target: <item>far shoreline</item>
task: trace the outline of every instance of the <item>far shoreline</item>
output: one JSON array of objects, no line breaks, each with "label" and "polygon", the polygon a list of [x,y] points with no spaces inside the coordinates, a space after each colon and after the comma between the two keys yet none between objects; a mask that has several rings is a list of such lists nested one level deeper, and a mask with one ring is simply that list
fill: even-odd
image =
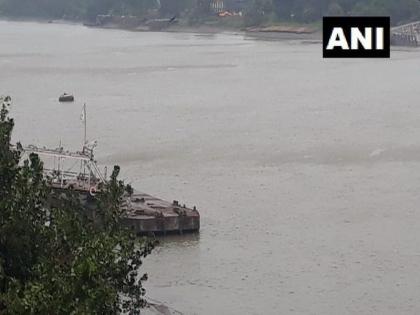
[{"label": "far shoreline", "polygon": [[47,24],[55,24],[76,25],[94,29],[117,30],[133,32],[162,33],[176,33],[212,35],[221,34],[245,36],[261,40],[297,40],[322,41],[322,34],[318,29],[310,33],[301,33],[290,31],[249,31],[245,29],[221,26],[207,25],[188,26],[176,24],[160,30],[149,30],[137,28],[130,28],[115,24],[99,26],[95,25],[87,25],[87,23],[83,21],[63,19],[50,19],[52,20],[41,18],[24,18],[0,16],[0,21],[9,22],[21,22]]}]

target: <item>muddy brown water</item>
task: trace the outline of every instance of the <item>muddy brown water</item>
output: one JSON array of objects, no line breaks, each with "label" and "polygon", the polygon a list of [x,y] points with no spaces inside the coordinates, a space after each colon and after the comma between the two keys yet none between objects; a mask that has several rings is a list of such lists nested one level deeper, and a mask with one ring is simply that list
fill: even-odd
[{"label": "muddy brown water", "polygon": [[[143,33],[93,29],[72,25],[0,22],[0,92],[14,97],[12,113],[16,120],[15,141],[56,147],[60,141],[69,149],[79,149],[84,134],[79,116],[84,102],[88,105],[88,136],[99,141],[98,162],[104,165],[119,164],[123,169],[122,177],[137,189],[163,198],[197,206],[202,216],[201,234],[167,238],[144,263],[150,278],[147,284],[148,296],[184,314],[420,314],[420,170],[420,105],[419,100],[420,50],[393,50],[391,60],[322,60],[320,44],[296,40],[264,41],[231,34],[206,35],[173,33]],[[58,104],[57,97],[64,92],[76,94],[75,104]]]}]

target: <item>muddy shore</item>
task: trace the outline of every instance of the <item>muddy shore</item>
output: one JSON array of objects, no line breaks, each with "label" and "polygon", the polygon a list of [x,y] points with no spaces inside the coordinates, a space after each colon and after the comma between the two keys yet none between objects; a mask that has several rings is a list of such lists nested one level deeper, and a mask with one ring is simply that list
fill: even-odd
[{"label": "muddy shore", "polygon": [[92,25],[80,20],[55,20],[28,18],[13,18],[0,16],[0,20],[6,21],[25,22],[31,22],[47,24],[58,24],[79,25],[83,25],[87,27],[94,28],[116,30],[123,30],[133,32],[161,32],[184,33],[211,34],[223,34],[247,36],[259,39],[274,40],[309,40],[320,41],[322,38],[322,34],[320,30],[302,27],[303,26],[271,26],[263,27],[237,28],[214,25],[205,25],[205,24],[193,26],[174,24],[160,30],[150,30],[145,27],[140,26],[136,27],[129,27],[119,24],[112,23],[103,25]]},{"label": "muddy shore", "polygon": [[284,27],[275,26],[267,27],[239,28],[232,28],[223,26],[211,25],[202,25],[190,26],[177,24],[171,25],[160,30],[150,30],[142,26],[134,28],[131,28],[116,24],[110,24],[106,25],[87,25],[85,26],[106,29],[118,29],[136,32],[163,32],[186,33],[213,34],[223,33],[233,35],[245,35],[257,38],[274,40],[276,39],[280,40],[285,39],[294,39],[321,40],[322,36],[321,32],[317,30],[305,29],[306,28],[292,26]]}]

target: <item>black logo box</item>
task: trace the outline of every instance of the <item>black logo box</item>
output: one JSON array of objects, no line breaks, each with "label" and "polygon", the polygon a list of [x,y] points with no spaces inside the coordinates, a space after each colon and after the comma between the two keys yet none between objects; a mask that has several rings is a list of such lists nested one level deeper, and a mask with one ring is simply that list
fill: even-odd
[{"label": "black logo box", "polygon": [[[323,57],[326,58],[390,58],[390,17],[323,17]],[[339,47],[337,47],[332,50],[326,50],[332,32],[335,27],[339,27],[343,28],[344,33],[350,46],[350,35],[352,27],[357,27],[363,32],[365,27],[371,27],[374,29],[381,26],[384,30],[384,49],[380,50],[375,49],[375,45],[373,45],[373,49],[369,50],[364,49],[364,47],[360,45],[358,50],[344,50]],[[376,33],[374,30],[372,36],[372,41],[376,43]]]}]

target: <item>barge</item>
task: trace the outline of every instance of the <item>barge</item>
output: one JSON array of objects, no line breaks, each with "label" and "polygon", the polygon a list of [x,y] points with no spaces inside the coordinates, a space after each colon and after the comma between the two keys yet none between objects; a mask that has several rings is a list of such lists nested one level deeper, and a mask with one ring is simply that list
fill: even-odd
[{"label": "barge", "polygon": [[[80,193],[82,203],[89,209],[94,209],[94,195],[99,192],[100,187],[106,180],[106,167],[103,174],[100,170],[94,158],[93,150],[96,146],[96,142],[92,142],[84,145],[82,151],[73,152],[64,150],[61,146],[55,149],[42,148],[32,145],[22,148],[25,154],[36,153],[46,166],[52,164],[52,168],[44,167],[44,175],[49,179],[49,185],[55,190],[72,190]],[[122,223],[138,235],[158,235],[191,233],[198,232],[200,228],[200,215],[195,206],[191,208],[177,201],[169,202],[138,191],[133,191],[133,193],[124,195],[121,205],[122,215]],[[67,168],[70,163],[72,168]]]},{"label": "barge", "polygon": [[124,213],[122,220],[123,224],[127,226],[138,234],[160,234],[164,235],[174,233],[180,234],[200,231],[200,217],[199,213],[195,207],[189,208],[175,200],[171,203],[157,198],[144,193],[134,192],[130,198],[125,199],[123,203]]}]

